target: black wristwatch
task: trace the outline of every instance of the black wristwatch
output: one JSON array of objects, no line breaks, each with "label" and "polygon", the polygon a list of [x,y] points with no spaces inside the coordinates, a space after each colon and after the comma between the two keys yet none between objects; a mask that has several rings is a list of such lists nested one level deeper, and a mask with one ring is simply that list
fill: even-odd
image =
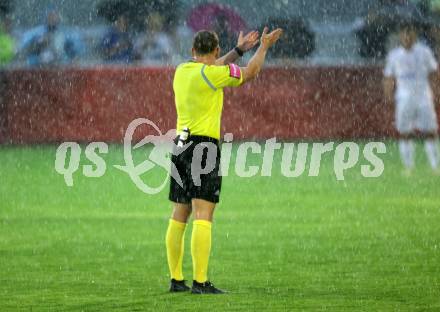
[{"label": "black wristwatch", "polygon": [[234,48],[235,52],[241,57],[244,55],[244,51],[242,50],[241,50],[238,46]]}]

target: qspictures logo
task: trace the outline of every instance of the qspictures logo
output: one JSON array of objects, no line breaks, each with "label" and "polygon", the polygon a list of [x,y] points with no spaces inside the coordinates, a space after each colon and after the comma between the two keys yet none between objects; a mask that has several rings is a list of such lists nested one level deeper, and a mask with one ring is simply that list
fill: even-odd
[{"label": "qspictures logo", "polygon": [[[243,178],[251,178],[256,176],[271,177],[274,170],[274,164],[280,164],[281,174],[288,178],[295,178],[306,175],[310,177],[315,177],[319,175],[323,155],[327,153],[333,153],[333,170],[336,180],[344,180],[346,171],[351,170],[362,160],[363,164],[359,167],[361,175],[366,178],[378,178],[384,173],[384,161],[379,157],[387,152],[384,142],[370,142],[361,147],[356,142],[343,142],[338,144],[334,142],[320,143],[282,143],[273,138],[262,142],[243,142],[237,143],[237,151],[233,154],[233,134],[229,133],[224,136],[221,146],[221,176],[228,176],[231,169],[231,163],[235,163],[234,169],[237,176]],[[176,145],[173,138],[177,135],[175,130],[169,130],[166,134],[162,133],[155,123],[145,118],[139,118],[134,120],[129,124],[124,136],[123,153],[125,164],[112,166],[129,176],[138,189],[146,194],[153,195],[162,191],[166,186],[170,176],[182,187],[181,178],[170,155],[178,156],[191,146],[191,140],[182,145]],[[63,176],[67,187],[74,187],[74,173],[80,170],[80,162],[82,155],[81,146],[75,142],[65,142],[59,146],[56,153],[55,166],[56,172]],[[215,164],[218,150],[214,143],[205,142],[192,146],[193,152],[191,167],[191,175],[195,185],[200,183],[202,175],[208,174],[215,168],[209,164]],[[98,178],[106,174],[107,164],[102,155],[109,153],[108,145],[103,142],[93,142],[85,147],[84,155],[92,164],[82,165],[82,173],[85,177]],[[156,187],[148,185],[143,178],[153,169],[158,167],[167,172],[162,182]],[[133,144],[133,136],[138,127],[146,125],[154,129],[156,135],[149,135],[137,143]],[[136,164],[133,155],[134,151],[147,145],[151,146],[149,154],[142,162]],[[250,154],[262,156],[261,166],[257,165],[248,165],[248,158]],[[274,160],[276,151],[283,153],[280,162]],[[308,158],[310,158],[309,167],[306,166]]]}]

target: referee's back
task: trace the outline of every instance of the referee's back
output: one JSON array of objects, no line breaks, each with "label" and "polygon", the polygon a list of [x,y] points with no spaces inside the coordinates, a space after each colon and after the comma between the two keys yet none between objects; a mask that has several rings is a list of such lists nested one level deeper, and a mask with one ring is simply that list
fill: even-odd
[{"label": "referee's back", "polygon": [[177,133],[181,132],[185,127],[189,128],[192,135],[204,136],[211,137],[216,139],[220,139],[220,128],[221,116],[223,105],[223,88],[230,87],[240,86],[244,80],[239,66],[233,64],[221,66],[209,65],[193,61],[189,61],[180,65],[176,70],[173,85],[177,115]]}]

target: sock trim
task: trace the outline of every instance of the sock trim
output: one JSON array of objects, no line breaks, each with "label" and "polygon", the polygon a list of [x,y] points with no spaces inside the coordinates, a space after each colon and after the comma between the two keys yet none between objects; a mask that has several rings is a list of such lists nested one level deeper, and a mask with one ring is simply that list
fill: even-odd
[{"label": "sock trim", "polygon": [[171,225],[172,225],[182,229],[185,229],[187,225],[188,224],[178,221],[177,221],[173,219],[169,219],[170,226]]},{"label": "sock trim", "polygon": [[212,226],[212,222],[205,220],[194,220],[193,225],[197,225],[206,227],[211,228]]}]

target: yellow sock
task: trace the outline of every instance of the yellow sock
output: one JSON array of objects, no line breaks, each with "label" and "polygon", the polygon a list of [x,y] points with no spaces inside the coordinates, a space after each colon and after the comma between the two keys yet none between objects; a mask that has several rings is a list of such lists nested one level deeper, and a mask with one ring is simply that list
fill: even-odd
[{"label": "yellow sock", "polygon": [[208,221],[204,220],[194,220],[193,227],[191,243],[191,249],[193,265],[193,274],[194,280],[200,283],[204,283],[208,280],[207,275],[208,266],[209,258],[211,247],[211,231],[212,223]]},{"label": "yellow sock", "polygon": [[186,223],[179,222],[175,220],[170,219],[168,228],[166,236],[166,240],[167,256],[170,273],[171,278],[179,281],[183,280],[182,263],[183,259],[184,247],[184,236],[186,225]]}]

